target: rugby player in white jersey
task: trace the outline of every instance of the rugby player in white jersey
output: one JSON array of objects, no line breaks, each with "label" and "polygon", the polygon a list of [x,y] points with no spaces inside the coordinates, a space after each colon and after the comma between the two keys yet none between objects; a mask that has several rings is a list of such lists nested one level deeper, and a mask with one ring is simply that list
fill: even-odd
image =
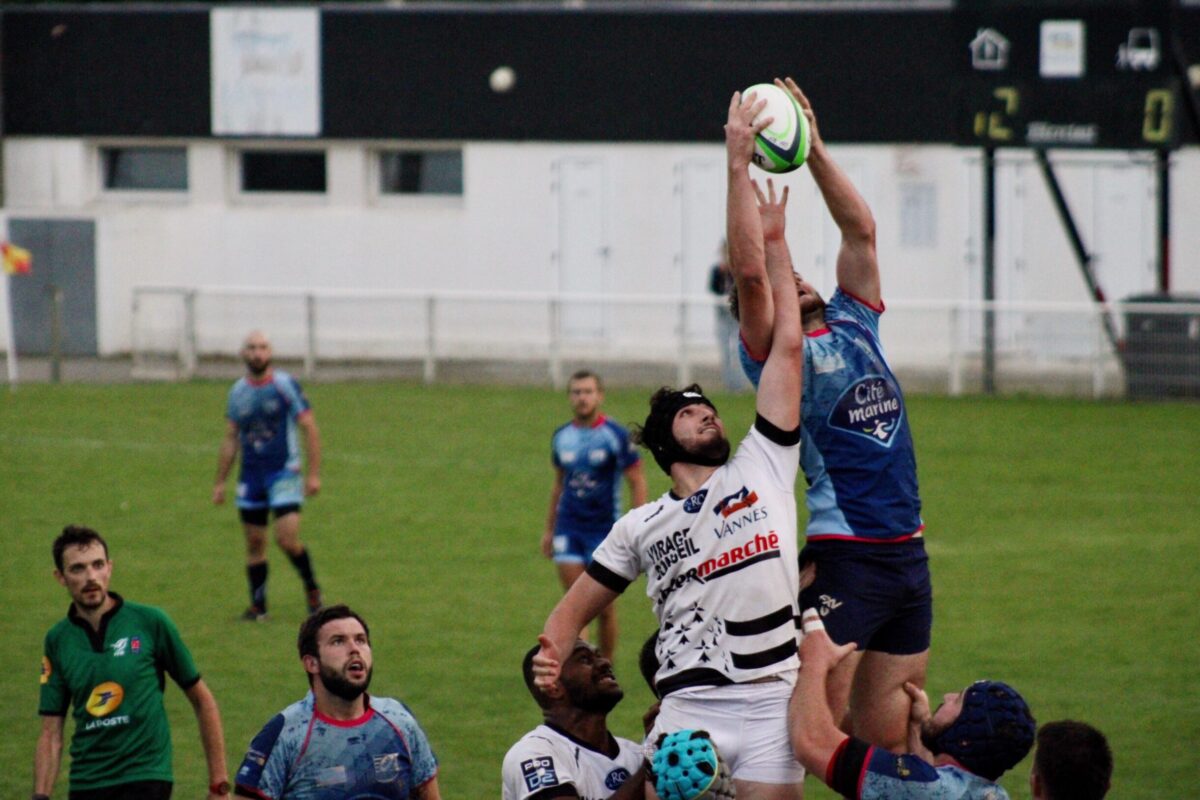
[{"label": "rugby player in white jersey", "polygon": [[[788,743],[787,708],[798,667],[795,623],[799,582],[794,483],[798,469],[802,344],[800,311],[791,267],[782,239],[787,193],[777,198],[771,182],[765,196],[747,175],[755,136],[771,119],[752,124],[763,103],[734,94],[725,128],[728,166],[727,236],[734,278],[742,288],[769,285],[774,311],[771,346],[756,395],[757,418],[732,457],[724,425],[713,405],[694,384],[681,391],[661,389],[654,396],[639,438],[673,482],[670,492],[620,518],[594,555],[594,561],[559,603],[546,622],[533,665],[538,686],[553,685],[581,630],[643,572],[659,625],[656,683],[662,708],[647,741],[655,741],[660,733],[688,728],[708,730],[730,770],[739,800],[791,800],[802,797],[803,772]],[[764,241],[764,220],[776,235]]]}]

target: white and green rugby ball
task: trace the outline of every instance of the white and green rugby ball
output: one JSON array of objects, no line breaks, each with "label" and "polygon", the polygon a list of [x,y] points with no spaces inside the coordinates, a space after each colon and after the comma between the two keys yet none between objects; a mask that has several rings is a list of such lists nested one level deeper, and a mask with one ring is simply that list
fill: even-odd
[{"label": "white and green rugby ball", "polygon": [[778,174],[792,171],[803,165],[809,153],[811,142],[809,123],[796,99],[788,92],[773,84],[762,83],[751,86],[741,94],[744,99],[752,93],[756,94],[756,101],[764,99],[768,102],[755,121],[767,117],[773,118],[773,123],[757,135],[753,163],[765,171]]}]

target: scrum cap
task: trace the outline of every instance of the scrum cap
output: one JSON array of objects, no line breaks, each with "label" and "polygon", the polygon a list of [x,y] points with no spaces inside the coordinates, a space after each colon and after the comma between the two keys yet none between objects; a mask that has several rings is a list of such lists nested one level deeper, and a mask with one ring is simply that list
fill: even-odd
[{"label": "scrum cap", "polygon": [[945,753],[976,774],[993,781],[1024,758],[1034,742],[1036,723],[1026,703],[1019,693],[1003,682],[982,680],[975,682],[965,692],[961,711],[957,719],[931,743],[935,753]]}]

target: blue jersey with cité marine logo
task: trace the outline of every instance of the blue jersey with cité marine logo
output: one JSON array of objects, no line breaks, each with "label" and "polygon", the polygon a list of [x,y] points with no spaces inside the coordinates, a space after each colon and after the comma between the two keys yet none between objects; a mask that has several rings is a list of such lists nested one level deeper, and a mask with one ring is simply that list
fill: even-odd
[{"label": "blue jersey with cit\u00e9 marine logo", "polygon": [[571,422],[560,426],[552,435],[552,461],[555,467],[563,471],[563,489],[557,509],[556,532],[605,535],[620,515],[620,479],[625,470],[639,461],[640,457],[626,428],[602,415],[591,426],[583,427]]},{"label": "blue jersey with cit\u00e9 marine logo", "polygon": [[[804,352],[801,465],[808,484],[806,499],[809,513],[807,540],[898,541],[916,536],[922,531],[915,456],[901,389],[884,356],[877,326],[883,307],[876,309],[838,289],[825,309],[826,327],[806,334]],[[748,355],[743,342],[741,352],[744,371],[757,387],[763,364]]]},{"label": "blue jersey with cit\u00e9 marine logo", "polygon": [[226,416],[237,425],[242,453],[242,475],[249,473],[271,473],[283,470],[298,471],[300,467],[300,453],[297,436],[296,420],[311,408],[298,382],[288,373],[278,370],[273,370],[260,380],[243,377],[234,384],[229,393]]}]

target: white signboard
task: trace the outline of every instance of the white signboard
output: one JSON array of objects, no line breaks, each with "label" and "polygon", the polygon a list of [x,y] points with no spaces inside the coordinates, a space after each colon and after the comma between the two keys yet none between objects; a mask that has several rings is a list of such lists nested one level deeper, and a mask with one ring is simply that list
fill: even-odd
[{"label": "white signboard", "polygon": [[213,135],[318,136],[321,132],[321,81],[319,12],[314,9],[269,10],[260,8],[226,9],[210,11],[212,124]]},{"label": "white signboard", "polygon": [[1076,78],[1083,77],[1085,73],[1085,26],[1081,20],[1046,20],[1041,23],[1040,34],[1040,76],[1047,78]]}]

